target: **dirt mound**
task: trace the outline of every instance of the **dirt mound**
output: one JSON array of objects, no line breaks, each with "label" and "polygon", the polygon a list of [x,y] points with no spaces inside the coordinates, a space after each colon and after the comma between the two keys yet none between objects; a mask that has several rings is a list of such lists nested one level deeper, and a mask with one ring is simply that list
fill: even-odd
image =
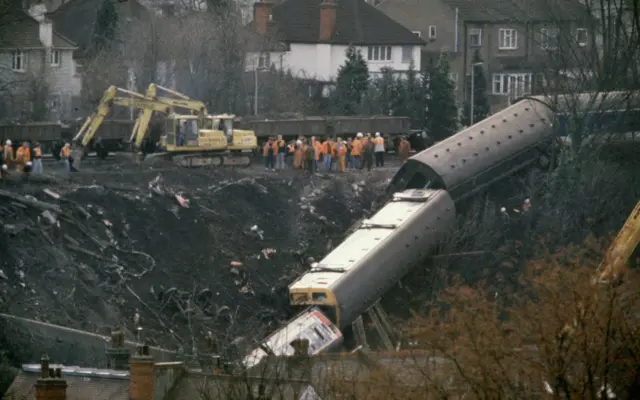
[{"label": "dirt mound", "polygon": [[380,194],[392,173],[391,169],[370,174],[349,174],[311,177],[290,172],[276,174],[253,169],[231,172],[139,169],[132,172],[84,173],[2,188],[0,195],[0,222],[4,229],[0,237],[0,299],[3,312],[103,334],[116,325],[123,327],[131,338],[136,336],[135,314],[140,314],[141,334],[152,344],[188,351],[203,344],[206,332],[211,330],[224,343],[247,344],[290,316],[287,304],[286,286],[308,266],[308,257],[321,258],[328,248],[337,244],[347,228],[367,210],[376,196]]}]

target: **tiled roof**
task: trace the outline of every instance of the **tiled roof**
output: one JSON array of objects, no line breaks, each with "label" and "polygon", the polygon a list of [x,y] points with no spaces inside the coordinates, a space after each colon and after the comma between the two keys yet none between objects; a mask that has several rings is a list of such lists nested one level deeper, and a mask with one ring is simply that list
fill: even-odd
[{"label": "tiled roof", "polygon": [[[81,372],[73,374],[63,372],[69,367],[63,367],[62,378],[66,380],[67,384],[67,400],[85,400],[89,399],[100,400],[129,400],[129,376],[124,377],[114,374],[108,375],[110,371],[106,370],[78,369],[80,371],[87,371],[84,374]],[[13,400],[31,400],[35,398],[35,384],[41,375],[37,372],[30,372],[22,371],[18,375],[8,390],[5,394],[6,398]],[[58,366],[51,366],[54,368]]]},{"label": "tiled roof", "polygon": [[[93,27],[96,19],[97,13],[103,0],[71,0],[47,15],[50,19],[54,21],[54,27],[61,33],[75,42],[79,46],[80,50],[77,55],[80,56],[90,43],[92,37]],[[146,19],[149,15],[149,11],[143,6],[135,0],[115,1],[119,16],[119,23],[126,24],[130,18],[137,21]]]},{"label": "tiled roof", "polygon": [[[343,44],[366,45],[374,44],[387,45],[398,45],[403,44],[424,45],[425,42],[403,26],[393,20],[381,11],[362,0],[337,0],[335,32],[330,42],[334,44]],[[273,7],[273,20],[276,25],[281,40],[288,43],[318,43],[319,29],[320,7],[321,0],[288,0]]]},{"label": "tiled roof", "polygon": [[[0,46],[3,48],[20,48],[24,49],[31,48],[44,48],[43,44],[40,40],[39,33],[39,22],[26,14],[20,15],[20,20],[4,33]],[[65,49],[73,49],[77,48],[76,44],[59,33],[54,28],[52,40],[52,44],[54,48]]]},{"label": "tiled roof", "polygon": [[590,17],[585,7],[576,0],[442,0],[452,8],[458,8],[460,19],[467,21],[481,21],[485,22],[500,21],[548,21],[571,20],[580,20]]}]

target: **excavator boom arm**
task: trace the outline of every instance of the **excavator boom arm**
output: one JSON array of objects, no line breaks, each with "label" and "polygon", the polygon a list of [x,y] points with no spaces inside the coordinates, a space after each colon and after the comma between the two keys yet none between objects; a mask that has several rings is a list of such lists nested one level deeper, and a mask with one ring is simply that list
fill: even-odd
[{"label": "excavator boom arm", "polygon": [[620,230],[607,251],[603,260],[598,269],[597,278],[600,282],[614,280],[623,274],[627,267],[627,263],[632,256],[636,247],[640,241],[640,201],[639,201]]}]

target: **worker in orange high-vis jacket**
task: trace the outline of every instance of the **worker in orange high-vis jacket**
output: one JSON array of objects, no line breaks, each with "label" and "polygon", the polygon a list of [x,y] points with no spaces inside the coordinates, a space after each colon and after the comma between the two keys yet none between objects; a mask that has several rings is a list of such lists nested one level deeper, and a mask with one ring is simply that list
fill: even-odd
[{"label": "worker in orange high-vis jacket", "polygon": [[347,144],[340,138],[338,138],[338,141],[336,147],[337,156],[339,171],[341,172],[345,172],[346,161],[347,151],[348,151]]},{"label": "worker in orange high-vis jacket", "polygon": [[351,145],[352,149],[351,154],[353,162],[353,168],[360,169],[362,164],[363,139],[363,135],[360,131],[356,136]]},{"label": "worker in orange high-vis jacket", "polygon": [[16,170],[20,172],[30,172],[32,164],[31,159],[31,152],[27,142],[23,142],[16,152],[15,162],[16,166]]},{"label": "worker in orange high-vis jacket", "polygon": [[6,140],[2,155],[3,159],[2,158],[3,170],[7,171],[6,170],[13,164],[14,160],[14,153],[11,140]]},{"label": "worker in orange high-vis jacket", "polygon": [[410,142],[404,137],[402,137],[398,146],[398,154],[401,162],[403,163],[409,158],[409,154],[411,149]]},{"label": "worker in orange high-vis jacket", "polygon": [[277,145],[274,140],[270,137],[263,147],[263,155],[265,159],[265,170],[271,170],[275,171],[275,157],[277,149]]},{"label": "worker in orange high-vis jacket", "polygon": [[331,139],[329,144],[330,148],[330,157],[331,155],[330,169],[333,170],[337,164],[338,162],[337,141],[332,139]]},{"label": "worker in orange high-vis jacket", "polygon": [[314,137],[312,139],[312,145],[315,151],[315,158],[313,164],[313,172],[317,172],[320,162],[320,161],[322,154],[322,146],[321,142]]},{"label": "worker in orange high-vis jacket", "polygon": [[64,164],[65,170],[65,171],[70,172],[71,172],[72,163],[73,161],[71,157],[71,148],[70,143],[65,143],[65,145],[61,148],[60,153],[60,158]]},{"label": "worker in orange high-vis jacket", "polygon": [[327,171],[330,170],[331,164],[330,142],[328,138],[325,138],[325,139],[321,145],[321,149],[322,163],[323,169]]}]

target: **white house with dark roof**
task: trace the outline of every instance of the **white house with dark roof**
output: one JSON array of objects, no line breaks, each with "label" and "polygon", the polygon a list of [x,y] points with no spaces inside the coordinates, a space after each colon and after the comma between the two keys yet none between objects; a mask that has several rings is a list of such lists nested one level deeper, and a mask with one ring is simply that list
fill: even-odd
[{"label": "white house with dark roof", "polygon": [[256,2],[254,6],[254,17],[247,27],[260,35],[268,37],[281,44],[280,48],[268,46],[258,51],[248,51],[246,58],[246,67],[247,71],[274,66],[278,69],[290,70],[297,77],[332,83],[336,79],[339,68],[345,63],[346,57],[345,53],[349,45],[355,45],[367,61],[370,73],[375,74],[386,68],[399,72],[407,71],[411,64],[419,66],[421,62],[421,49],[426,43],[412,32],[363,0],[288,0],[276,5],[268,1]]}]

